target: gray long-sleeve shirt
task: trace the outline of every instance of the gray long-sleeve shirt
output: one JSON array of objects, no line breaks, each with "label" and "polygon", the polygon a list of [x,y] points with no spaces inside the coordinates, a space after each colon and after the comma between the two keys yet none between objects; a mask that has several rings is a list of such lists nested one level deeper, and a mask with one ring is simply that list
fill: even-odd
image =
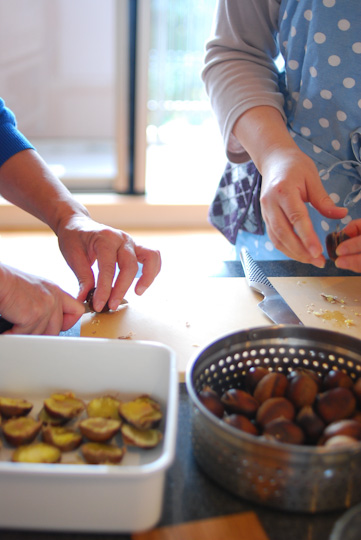
[{"label": "gray long-sleeve shirt", "polygon": [[277,37],[280,0],[245,0],[241,1],[229,0],[218,0],[212,35],[206,46],[205,68],[201,74],[222,134],[229,161],[238,162],[246,161],[249,157],[240,144],[232,134],[234,123],[246,110],[259,105],[268,105],[277,108],[285,118],[284,98],[279,88],[279,74],[275,62],[279,54]]}]

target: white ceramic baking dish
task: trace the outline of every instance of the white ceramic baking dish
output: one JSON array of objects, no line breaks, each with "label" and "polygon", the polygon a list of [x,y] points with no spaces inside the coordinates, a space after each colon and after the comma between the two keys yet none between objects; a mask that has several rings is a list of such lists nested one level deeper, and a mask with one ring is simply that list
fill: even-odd
[{"label": "white ceramic baking dish", "polygon": [[0,453],[0,529],[10,528],[35,530],[132,532],[145,530],[155,526],[161,517],[166,472],[174,459],[175,451],[178,399],[178,379],[175,355],[170,348],[157,343],[84,338],[21,336],[0,336],[0,395],[26,398],[34,402],[34,410],[29,414],[35,416],[45,397],[56,391],[72,391],[79,397],[86,399],[107,394],[118,394],[123,397],[147,393],[159,400],[165,413],[161,426],[164,436],[162,443],[152,450],[129,449],[120,465],[115,466],[78,464],[34,464],[14,463],[9,460],[9,449],[3,438]]}]

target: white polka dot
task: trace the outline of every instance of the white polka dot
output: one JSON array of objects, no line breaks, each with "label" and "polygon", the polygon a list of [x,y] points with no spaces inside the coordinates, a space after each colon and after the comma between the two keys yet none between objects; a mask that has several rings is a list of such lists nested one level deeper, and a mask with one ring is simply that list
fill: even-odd
[{"label": "white polka dot", "polygon": [[331,140],[331,144],[334,149],[335,150],[339,150],[341,146],[339,141],[337,140],[333,140],[332,142]]},{"label": "white polka dot", "polygon": [[355,79],[351,78],[352,77],[348,77],[343,80],[343,84],[345,88],[353,88],[355,85]]},{"label": "white polka dot", "polygon": [[306,137],[311,135],[311,131],[308,127],[304,126],[300,129],[302,135]]},{"label": "white polka dot", "polygon": [[326,41],[326,37],[324,33],[318,32],[314,34],[314,41],[319,44],[321,44],[325,42]]},{"label": "white polka dot", "polygon": [[328,61],[329,65],[334,66],[338,66],[341,62],[341,60],[339,56],[335,55],[331,55],[328,59]]},{"label": "white polka dot", "polygon": [[335,204],[339,203],[340,199],[340,196],[336,193],[332,193],[329,195],[331,199]]},{"label": "white polka dot", "polygon": [[323,0],[323,3],[325,7],[333,7],[335,5],[335,1],[337,0]]},{"label": "white polka dot", "polygon": [[324,128],[328,128],[329,126],[329,120],[325,118],[320,118],[319,121],[320,126]]},{"label": "white polka dot", "polygon": [[321,226],[324,231],[329,231],[330,227],[328,223],[326,221],[322,220],[321,222]]},{"label": "white polka dot", "polygon": [[341,218],[341,223],[345,225],[349,223],[352,219],[352,217],[348,215],[347,216],[342,219]]},{"label": "white polka dot", "polygon": [[352,46],[352,50],[357,54],[361,54],[361,42],[355,42]]},{"label": "white polka dot", "polygon": [[290,60],[288,63],[288,67],[292,70],[297,70],[299,66],[299,63],[295,60]]},{"label": "white polka dot", "polygon": [[347,31],[350,27],[350,22],[346,19],[341,19],[338,23],[338,28],[343,31]]},{"label": "white polka dot", "polygon": [[313,105],[311,101],[309,99],[305,99],[303,102],[303,104],[304,108],[308,109],[312,109]]},{"label": "white polka dot", "polygon": [[291,37],[294,37],[295,36],[297,32],[295,27],[293,25],[291,28]]},{"label": "white polka dot", "polygon": [[321,90],[320,94],[322,98],[328,100],[332,99],[332,92],[328,90],[324,89],[325,90]]},{"label": "white polka dot", "polygon": [[265,243],[265,248],[269,251],[273,251],[274,249],[274,248],[273,244],[269,241],[268,241],[266,242]]},{"label": "white polka dot", "polygon": [[347,116],[345,112],[341,111],[337,111],[336,115],[338,120],[341,121],[345,121],[347,118]]},{"label": "white polka dot", "polygon": [[304,13],[304,15],[305,19],[309,21],[312,20],[312,11],[310,10],[306,10]]},{"label": "white polka dot", "polygon": [[285,11],[283,16],[283,20],[286,20],[288,16],[287,11]]},{"label": "white polka dot", "polygon": [[324,170],[321,170],[319,173],[320,176],[323,181],[325,181],[329,180],[330,176],[330,174]]},{"label": "white polka dot", "polygon": [[357,104],[358,104],[358,106],[361,110],[361,99],[360,99]]},{"label": "white polka dot", "polygon": [[292,92],[292,96],[295,101],[297,102],[299,98],[299,92]]},{"label": "white polka dot", "polygon": [[315,67],[311,66],[309,70],[310,74],[312,77],[316,77],[317,75],[317,69]]},{"label": "white polka dot", "polygon": [[318,154],[322,152],[322,149],[319,147],[315,145],[313,145],[313,149],[314,153]]}]

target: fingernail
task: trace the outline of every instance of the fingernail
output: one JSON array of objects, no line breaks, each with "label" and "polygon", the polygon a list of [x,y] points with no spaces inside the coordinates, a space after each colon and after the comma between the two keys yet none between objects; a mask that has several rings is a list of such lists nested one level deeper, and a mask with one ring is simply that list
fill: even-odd
[{"label": "fingernail", "polygon": [[116,311],[119,306],[121,302],[121,300],[119,299],[113,299],[111,303],[108,304],[111,310]]},{"label": "fingernail", "polygon": [[325,267],[325,261],[323,260],[315,260],[317,261],[312,261],[312,264],[317,267],[321,269]]},{"label": "fingernail", "polygon": [[140,286],[136,288],[136,292],[138,295],[142,295],[145,292],[146,288],[147,287],[141,286]]}]

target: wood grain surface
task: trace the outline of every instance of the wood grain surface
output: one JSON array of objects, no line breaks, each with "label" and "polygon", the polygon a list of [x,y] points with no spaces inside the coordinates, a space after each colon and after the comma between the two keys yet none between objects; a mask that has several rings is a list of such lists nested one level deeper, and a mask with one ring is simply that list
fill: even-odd
[{"label": "wood grain surface", "polygon": [[135,534],[132,535],[132,540],[196,540],[269,540],[257,517],[252,511],[243,513],[190,522],[178,525],[167,526],[154,529],[148,532]]},{"label": "wood grain surface", "polygon": [[[174,349],[176,353],[180,380],[184,380],[184,374],[188,363],[201,349],[217,339],[229,333],[253,327],[273,324],[257,306],[263,297],[249,288],[245,278],[208,278],[194,277],[180,281],[174,279],[174,275],[163,273],[143,296],[139,297],[132,291],[127,294],[128,306],[116,312],[101,314],[87,314],[82,317],[81,336],[85,337],[158,341]],[[319,328],[323,328],[361,338],[361,276],[349,277],[294,277],[270,278],[271,282],[283,296],[305,325]],[[331,296],[336,297],[334,302],[329,301]],[[329,295],[327,300],[322,294]]]}]

